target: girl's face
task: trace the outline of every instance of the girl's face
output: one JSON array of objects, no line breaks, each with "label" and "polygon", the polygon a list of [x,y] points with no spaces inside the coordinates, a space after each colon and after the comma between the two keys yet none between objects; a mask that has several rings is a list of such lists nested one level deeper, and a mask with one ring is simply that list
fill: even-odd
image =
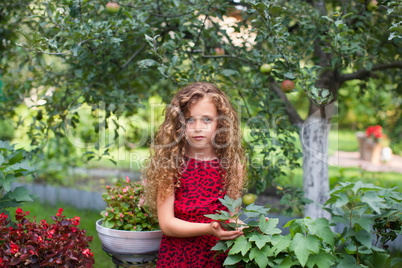
[{"label": "girl's face", "polygon": [[204,97],[192,106],[189,111],[189,115],[186,118],[186,137],[188,142],[191,147],[200,148],[207,148],[212,146],[212,140],[216,134],[217,126],[217,110],[215,105],[208,97]]}]

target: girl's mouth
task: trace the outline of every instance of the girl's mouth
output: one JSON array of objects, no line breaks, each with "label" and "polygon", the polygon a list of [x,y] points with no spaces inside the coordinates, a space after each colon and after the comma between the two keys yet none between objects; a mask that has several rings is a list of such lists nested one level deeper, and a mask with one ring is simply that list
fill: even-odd
[{"label": "girl's mouth", "polygon": [[199,140],[204,139],[204,137],[202,136],[197,136],[195,137],[194,138],[194,139]]}]

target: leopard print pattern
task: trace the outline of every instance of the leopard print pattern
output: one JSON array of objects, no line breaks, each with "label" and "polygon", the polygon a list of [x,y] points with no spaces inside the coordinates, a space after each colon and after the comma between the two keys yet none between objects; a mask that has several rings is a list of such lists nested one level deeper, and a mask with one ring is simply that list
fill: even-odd
[{"label": "leopard print pattern", "polygon": [[[223,198],[225,194],[222,183],[220,171],[224,172],[220,167],[220,163],[219,159],[204,161],[185,156],[184,160],[185,168],[180,180],[181,186],[175,189],[175,194],[174,209],[175,217],[190,222],[209,223],[213,220],[203,215],[216,213],[217,210],[228,210],[220,202],[217,198]],[[216,252],[211,250],[218,240],[217,237],[210,235],[180,238],[176,237],[171,237],[163,235],[158,258],[157,267],[167,267],[171,268],[188,267],[198,267],[202,268],[211,267],[222,267],[227,254],[219,254],[214,258]]]}]

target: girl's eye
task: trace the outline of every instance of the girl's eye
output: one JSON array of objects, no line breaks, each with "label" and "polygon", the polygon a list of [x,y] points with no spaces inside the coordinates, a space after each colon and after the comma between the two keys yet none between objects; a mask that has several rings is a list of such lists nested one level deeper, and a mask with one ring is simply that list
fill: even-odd
[{"label": "girl's eye", "polygon": [[212,121],[211,120],[210,118],[204,118],[204,121],[208,123]]},{"label": "girl's eye", "polygon": [[189,123],[191,123],[193,120],[193,118],[188,118],[186,121]]}]

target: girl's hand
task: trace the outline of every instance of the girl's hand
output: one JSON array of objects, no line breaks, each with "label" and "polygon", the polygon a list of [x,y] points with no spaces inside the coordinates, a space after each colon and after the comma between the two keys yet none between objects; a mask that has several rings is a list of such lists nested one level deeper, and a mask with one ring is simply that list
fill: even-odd
[{"label": "girl's hand", "polygon": [[243,232],[241,230],[229,231],[225,231],[221,226],[219,222],[218,222],[215,221],[210,223],[211,233],[213,235],[217,237],[221,240],[231,240],[243,235]]}]

